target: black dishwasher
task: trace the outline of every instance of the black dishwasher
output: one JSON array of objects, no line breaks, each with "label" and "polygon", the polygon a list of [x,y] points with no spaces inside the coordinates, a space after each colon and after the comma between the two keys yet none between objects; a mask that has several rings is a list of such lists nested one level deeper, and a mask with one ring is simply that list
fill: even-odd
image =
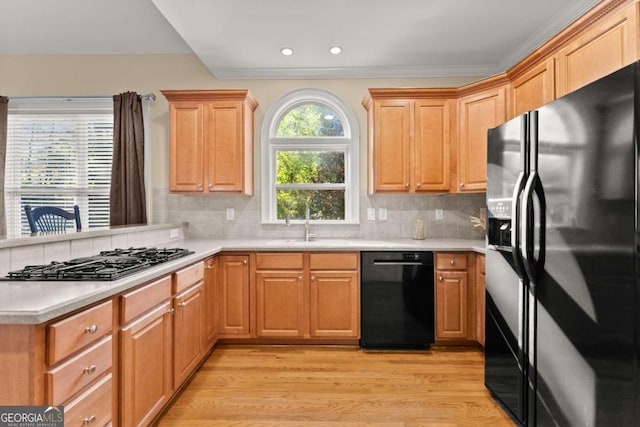
[{"label": "black dishwasher", "polygon": [[432,252],[361,252],[361,332],[360,347],[367,349],[427,349],[434,340],[434,264]]}]

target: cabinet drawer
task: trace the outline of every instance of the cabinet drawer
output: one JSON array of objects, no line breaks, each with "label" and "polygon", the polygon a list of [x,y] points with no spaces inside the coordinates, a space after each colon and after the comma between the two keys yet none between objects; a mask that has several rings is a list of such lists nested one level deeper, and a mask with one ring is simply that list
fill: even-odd
[{"label": "cabinet drawer", "polygon": [[112,375],[109,374],[102,379],[70,403],[65,406],[65,427],[105,426],[112,420]]},{"label": "cabinet drawer", "polygon": [[303,253],[258,253],[256,256],[256,269],[295,269],[299,270],[303,268]]},{"label": "cabinet drawer", "polygon": [[200,262],[185,268],[174,273],[174,287],[173,292],[177,293],[196,283],[204,279],[204,262]]},{"label": "cabinet drawer", "polygon": [[60,405],[85,387],[108,371],[112,365],[112,337],[108,336],[95,345],[72,358],[58,367],[45,373],[45,381],[47,393],[47,403],[53,405]]},{"label": "cabinet drawer", "polygon": [[463,270],[467,269],[467,253],[436,253],[436,270]]},{"label": "cabinet drawer", "polygon": [[106,302],[49,325],[47,329],[47,359],[49,366],[51,366],[80,349],[96,341],[101,337],[111,332],[113,321],[113,311],[112,300]]},{"label": "cabinet drawer", "polygon": [[172,293],[172,280],[170,276],[161,279],[137,289],[122,295],[120,300],[121,314],[121,322],[126,323],[171,297]]},{"label": "cabinet drawer", "polygon": [[309,264],[311,270],[358,270],[358,253],[313,253],[309,255]]}]

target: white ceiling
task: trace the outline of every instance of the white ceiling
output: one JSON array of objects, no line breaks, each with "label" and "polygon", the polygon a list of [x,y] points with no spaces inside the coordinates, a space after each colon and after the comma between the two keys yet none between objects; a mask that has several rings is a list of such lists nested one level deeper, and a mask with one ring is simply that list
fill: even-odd
[{"label": "white ceiling", "polygon": [[[490,75],[505,71],[598,2],[592,0],[322,0],[122,0],[0,0],[0,54],[101,54],[124,53],[179,53],[194,52],[217,78],[308,78],[474,76]],[[344,52],[339,56],[329,55],[328,48],[334,45],[342,46]],[[280,54],[280,48],[292,47],[296,53],[288,58]]]}]

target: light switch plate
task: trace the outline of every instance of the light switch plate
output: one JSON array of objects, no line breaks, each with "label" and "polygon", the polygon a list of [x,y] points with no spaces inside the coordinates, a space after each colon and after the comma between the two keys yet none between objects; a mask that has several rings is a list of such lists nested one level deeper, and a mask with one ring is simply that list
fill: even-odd
[{"label": "light switch plate", "polygon": [[387,219],[387,209],[385,208],[379,208],[379,219],[382,221],[386,221]]},{"label": "light switch plate", "polygon": [[375,221],[376,217],[375,212],[375,208],[367,208],[367,219],[370,221]]},{"label": "light switch plate", "polygon": [[234,220],[235,215],[235,211],[234,208],[227,208],[226,211],[226,218],[229,222],[230,221]]},{"label": "light switch plate", "polygon": [[443,220],[443,209],[436,209],[435,212],[435,219],[438,220]]}]

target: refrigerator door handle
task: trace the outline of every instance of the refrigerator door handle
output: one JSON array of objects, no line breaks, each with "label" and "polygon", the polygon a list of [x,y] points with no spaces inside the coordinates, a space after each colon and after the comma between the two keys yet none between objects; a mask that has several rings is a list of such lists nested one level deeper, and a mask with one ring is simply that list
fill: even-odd
[{"label": "refrigerator door handle", "polygon": [[[543,186],[537,171],[533,170],[530,174],[524,189],[523,202],[522,210],[525,212],[525,231],[522,237],[524,268],[530,282],[535,284],[542,273],[544,269],[546,246],[546,201]],[[536,259],[534,236],[536,228],[535,219],[538,219],[539,227],[537,247],[538,247],[538,254]],[[534,194],[538,201],[539,211],[536,215],[534,203]]]},{"label": "refrigerator door handle", "polygon": [[521,279],[524,279],[526,273],[524,267],[522,244],[522,217],[521,213],[522,207],[522,193],[525,187],[525,172],[521,171],[517,178],[512,198],[512,219],[511,232],[512,252],[514,259],[514,264],[516,272]]}]

